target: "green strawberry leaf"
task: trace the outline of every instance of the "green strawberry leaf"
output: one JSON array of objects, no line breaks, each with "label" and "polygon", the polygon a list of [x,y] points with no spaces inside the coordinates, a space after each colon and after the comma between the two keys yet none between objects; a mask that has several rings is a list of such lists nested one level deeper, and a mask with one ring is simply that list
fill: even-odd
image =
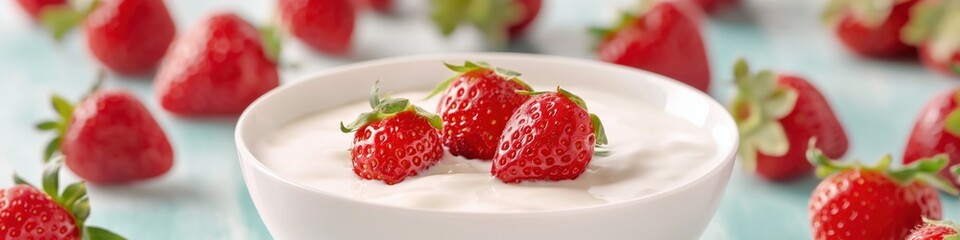
[{"label": "green strawberry leaf", "polygon": [[426,118],[428,122],[432,127],[436,129],[441,130],[443,129],[443,121],[441,117],[418,106],[413,105],[413,107],[417,114],[422,117]]},{"label": "green strawberry leaf", "polygon": [[60,199],[59,194],[59,171],[62,165],[62,158],[57,158],[47,164],[44,169],[42,183],[43,191],[53,199],[58,200]]},{"label": "green strawberry leaf", "polygon": [[784,156],[788,151],[790,146],[784,128],[779,122],[774,121],[763,125],[765,126],[760,128],[753,134],[749,141],[756,146],[756,150],[765,155],[772,156]]},{"label": "green strawberry leaf", "polygon": [[447,36],[452,34],[460,23],[466,20],[466,13],[470,4],[471,0],[431,0],[431,18],[440,31],[442,35]]},{"label": "green strawberry leaf", "polygon": [[283,31],[280,30],[279,24],[277,24],[277,21],[272,21],[272,23],[261,27],[258,29],[260,33],[265,51],[267,56],[274,62],[279,62],[281,52],[282,48]]},{"label": "green strawberry leaf", "polygon": [[[960,195],[960,191],[952,185],[951,181],[938,173],[949,164],[949,160],[947,154],[942,154],[929,158],[920,159],[902,167],[893,169],[890,167],[892,160],[891,156],[887,154],[877,162],[875,166],[867,168],[876,171],[881,171],[901,185],[907,185],[916,180],[928,184],[933,187],[952,195]],[[847,163],[843,163],[828,159],[820,150],[815,148],[815,140],[811,139],[810,143],[810,147],[807,152],[808,159],[817,169],[817,177],[824,178],[838,172],[853,168],[864,168],[859,162]]]},{"label": "green strawberry leaf", "polygon": [[741,138],[741,143],[739,152],[746,168],[751,171],[755,170],[755,164],[757,152],[770,156],[782,156],[786,154],[791,146],[784,127],[779,123],[780,119],[788,115],[794,110],[799,94],[791,88],[779,86],[777,80],[778,76],[773,71],[765,70],[752,74],[746,60],[741,58],[736,61],[733,71],[734,79],[738,90],[729,108],[738,125]]},{"label": "green strawberry leaf", "polygon": [[117,234],[105,229],[97,227],[87,226],[89,227],[84,228],[83,236],[83,240],[125,240],[127,239]]},{"label": "green strawberry leaf", "polygon": [[957,76],[960,76],[960,63],[955,63],[952,65],[952,69]]},{"label": "green strawberry leaf", "polygon": [[782,118],[788,115],[792,112],[797,102],[799,95],[796,91],[784,88],[780,88],[773,91],[767,99],[767,102],[763,103],[764,111],[768,113],[773,118]]},{"label": "green strawberry leaf", "polygon": [[960,137],[960,109],[955,109],[947,115],[944,121],[944,127],[946,131],[954,136]]},{"label": "green strawberry leaf", "polygon": [[[841,171],[851,168],[857,167],[861,167],[860,163],[856,162],[851,164],[832,160],[825,156],[821,150],[816,147],[816,138],[811,138],[808,142],[808,149],[806,152],[807,159],[816,168],[815,172],[817,177],[822,179]],[[878,165],[889,165],[890,159],[888,158],[883,158],[878,163]]]},{"label": "green strawberry leaf", "polygon": [[509,39],[507,30],[510,25],[521,20],[522,15],[521,4],[514,0],[471,0],[467,10],[467,20],[479,29],[493,46],[500,47],[505,46]]},{"label": "green strawberry leaf", "polygon": [[371,108],[374,109],[381,104],[381,99],[379,95],[379,86],[380,80],[377,80],[372,86],[370,90],[370,94],[369,103]]},{"label": "green strawberry leaf", "polygon": [[42,122],[41,122],[36,125],[36,129],[43,131],[52,130],[59,128],[59,123],[54,121],[44,121]]},{"label": "green strawberry leaf", "polygon": [[494,69],[497,74],[509,79],[520,77],[521,75],[520,73],[512,70],[501,68],[498,67]]},{"label": "green strawberry leaf", "polygon": [[[35,188],[34,186],[25,180],[20,176],[18,174],[14,173],[13,176],[13,180],[15,184],[21,184],[28,185]],[[958,166],[960,166],[959,164]]]},{"label": "green strawberry leaf", "polygon": [[591,121],[592,125],[593,125],[596,138],[596,145],[604,145],[608,144],[608,140],[606,135],[605,132],[604,126],[603,126],[601,121],[597,115],[593,113],[589,114]]},{"label": "green strawberry leaf", "polygon": [[947,193],[955,196],[960,194],[960,190],[956,189],[949,180],[938,173],[949,164],[949,157],[945,154],[941,154],[930,158],[921,159],[896,170],[888,170],[887,173],[890,177],[897,180],[902,184],[907,184],[916,179],[931,185],[935,188],[942,190]]},{"label": "green strawberry leaf", "polygon": [[559,93],[573,102],[578,106],[584,110],[588,110],[586,104],[582,98],[566,90],[561,88],[558,85],[557,89],[557,93],[558,91]]},{"label": "green strawberry leaf", "polygon": [[56,94],[52,96],[52,102],[54,110],[58,113],[62,120],[68,123],[71,118],[74,107],[69,101],[64,98]]},{"label": "green strawberry leaf", "polygon": [[827,3],[820,17],[822,22],[832,25],[840,21],[840,17],[844,10],[849,4],[850,0],[831,0],[826,2]]},{"label": "green strawberry leaf", "polygon": [[358,116],[355,120],[346,126],[341,121],[340,128],[343,133],[347,133],[356,131],[360,128],[372,122],[371,119],[374,113],[370,112],[366,112],[368,113],[363,113]]},{"label": "green strawberry leaf", "polygon": [[455,75],[442,82],[429,93],[425,98],[425,99],[429,99],[439,94],[448,88],[449,86],[459,75]]},{"label": "green strawberry leaf", "polygon": [[936,34],[937,27],[946,11],[944,7],[939,6],[940,4],[933,1],[920,1],[912,7],[910,15],[911,17],[907,24],[901,32],[901,37],[903,41],[912,45],[919,45],[931,38]]},{"label": "green strawberry leaf", "polygon": [[[616,23],[611,27],[592,27],[588,29],[589,34],[593,37],[593,49],[598,49],[601,44],[615,34],[620,31],[632,25],[636,22],[638,15],[628,12],[622,12],[619,17]],[[645,10],[640,11],[641,15]],[[654,2],[652,1],[644,1],[647,2]]]},{"label": "green strawberry leaf", "polygon": [[385,114],[395,114],[407,109],[409,103],[409,99],[395,98],[391,98],[382,102],[378,107],[378,112]]},{"label": "green strawberry leaf", "polygon": [[274,11],[272,16],[267,24],[258,28],[264,48],[264,50],[269,59],[276,63],[280,62],[280,55],[282,51],[282,43],[284,36],[284,32],[281,26],[278,11]]},{"label": "green strawberry leaf", "polygon": [[63,5],[61,6],[53,6],[45,8],[41,13],[40,18],[40,22],[48,28],[52,33],[55,40],[60,40],[72,29],[81,23],[86,16],[85,14],[72,8],[70,5]]},{"label": "green strawberry leaf", "polygon": [[526,83],[518,78],[522,75],[520,73],[512,70],[497,67],[493,67],[488,63],[481,61],[465,61],[463,65],[455,65],[444,62],[443,64],[449,69],[459,74],[454,75],[442,82],[430,92],[425,99],[429,99],[441,93],[448,88],[452,83],[454,81],[464,73],[480,69],[492,69],[494,73],[503,78],[518,83],[526,89],[533,89]]},{"label": "green strawberry leaf", "polygon": [[100,3],[99,0],[94,0],[84,9],[75,9],[69,4],[60,5],[47,7],[42,10],[40,14],[40,23],[47,27],[52,33],[55,40],[60,40],[72,29],[84,21],[87,16],[98,7]]},{"label": "green strawberry leaf", "polygon": [[62,140],[62,137],[58,136],[57,136],[49,142],[46,146],[44,150],[43,157],[44,163],[48,163],[53,157],[60,149]]},{"label": "green strawberry leaf", "polygon": [[87,219],[91,211],[90,212],[89,198],[86,196],[81,196],[81,198],[75,201],[69,208],[72,212],[73,215],[79,226],[83,226],[83,222]]},{"label": "green strawberry leaf", "polygon": [[749,66],[745,58],[738,58],[735,63],[733,73],[734,71],[734,77],[735,81],[741,81],[746,80],[751,77],[750,76],[750,71]]},{"label": "green strawberry leaf", "polygon": [[86,185],[83,181],[79,182],[76,182],[69,185],[65,188],[60,198],[60,202],[62,206],[67,206],[72,207],[76,202],[87,194]]}]

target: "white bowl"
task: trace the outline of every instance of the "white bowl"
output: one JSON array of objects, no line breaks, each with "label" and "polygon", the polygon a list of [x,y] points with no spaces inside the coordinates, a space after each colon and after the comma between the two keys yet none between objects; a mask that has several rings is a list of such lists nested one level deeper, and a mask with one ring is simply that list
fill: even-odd
[{"label": "white bowl", "polygon": [[[394,240],[451,239],[466,240],[519,239],[581,240],[586,239],[696,239],[703,231],[714,214],[731,173],[738,141],[736,124],[724,107],[705,94],[669,78],[639,70],[595,61],[540,55],[471,53],[406,57],[377,60],[334,68],[282,86],[269,92],[250,105],[238,120],[235,138],[244,179],[257,210],[271,234],[277,239],[315,239],[334,240],[347,239]],[[438,211],[402,208],[353,200],[310,188],[278,174],[261,163],[251,148],[257,141],[281,126],[306,115],[365,99],[367,90],[374,80],[382,79],[381,88],[397,92],[432,89],[436,83],[452,75],[440,62],[458,63],[465,60],[480,60],[522,72],[526,81],[561,85],[568,89],[589,88],[636,97],[643,102],[686,120],[710,133],[720,152],[715,159],[703,159],[710,169],[703,174],[665,191],[628,201],[564,210],[512,213],[485,213]]]}]

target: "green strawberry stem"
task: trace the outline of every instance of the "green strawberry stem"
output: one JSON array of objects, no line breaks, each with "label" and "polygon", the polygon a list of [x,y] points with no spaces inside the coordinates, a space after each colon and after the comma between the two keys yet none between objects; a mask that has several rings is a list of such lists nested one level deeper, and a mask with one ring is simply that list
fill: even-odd
[{"label": "green strawberry stem", "polygon": [[66,4],[48,7],[43,9],[40,14],[40,22],[52,32],[54,39],[60,40],[72,29],[85,20],[87,16],[95,10],[99,6],[100,2],[99,0],[92,0],[88,5],[81,9],[76,9],[70,4]]},{"label": "green strawberry stem", "polygon": [[942,154],[929,158],[921,159],[899,168],[891,168],[892,157],[888,154],[881,158],[875,166],[871,167],[864,166],[858,161],[847,163],[832,160],[825,156],[820,150],[815,147],[815,139],[811,139],[807,153],[807,158],[813,165],[817,167],[816,174],[819,178],[825,178],[838,172],[845,171],[851,169],[867,169],[884,172],[889,177],[902,185],[907,185],[916,180],[923,182],[954,196],[960,195],[960,190],[954,187],[950,181],[939,174],[940,170],[947,166],[949,160],[947,155]]},{"label": "green strawberry stem", "polygon": [[360,114],[354,121],[349,124],[345,125],[341,121],[340,128],[342,132],[347,133],[356,131],[360,128],[369,124],[389,118],[399,113],[409,111],[413,111],[418,115],[426,119],[431,126],[437,129],[442,129],[442,120],[439,116],[419,107],[409,103],[409,99],[397,98],[391,98],[381,99],[379,95],[379,79],[371,88],[371,97],[369,102],[373,111]]},{"label": "green strawberry stem", "polygon": [[485,70],[492,69],[499,76],[504,79],[515,82],[523,86],[527,89],[532,89],[529,85],[520,79],[521,73],[511,70],[497,67],[493,67],[488,63],[481,61],[464,61],[464,65],[454,65],[444,62],[443,64],[449,69],[457,73],[439,84],[439,85],[432,90],[425,99],[429,99],[441,93],[448,88],[451,83],[463,74],[477,70]]},{"label": "green strawberry stem", "polygon": [[460,24],[465,22],[473,25],[479,29],[487,39],[490,44],[499,48],[505,46],[509,39],[507,30],[510,25],[519,21],[522,13],[519,4],[513,0],[432,0],[431,18],[440,31],[444,36],[448,36],[452,34]]},{"label": "green strawberry stem", "polygon": [[954,64],[952,64],[952,68],[951,68],[954,72],[956,74],[959,76],[960,76],[960,64],[956,63]]},{"label": "green strawberry stem", "polygon": [[[83,181],[70,184],[61,192],[59,192],[59,171],[63,166],[63,157],[57,157],[46,164],[42,180],[42,191],[52,198],[51,199],[70,213],[75,218],[75,224],[78,228],[82,229],[81,234],[84,240],[121,240],[125,238],[117,234],[99,227],[85,226],[85,220],[89,217],[90,211],[89,198],[86,196],[87,192],[85,183]],[[24,184],[34,187],[15,173],[13,181],[17,184]]]},{"label": "green strawberry stem", "polygon": [[[35,126],[36,129],[42,131],[55,131],[56,135],[45,147],[43,157],[44,163],[48,162],[59,152],[63,137],[65,136],[72,118],[75,105],[61,96],[54,94],[51,98],[52,107],[59,117],[58,119],[42,121]],[[98,70],[97,76],[90,90],[83,98],[85,98],[91,94],[99,90],[102,86],[106,76],[105,70]]]}]

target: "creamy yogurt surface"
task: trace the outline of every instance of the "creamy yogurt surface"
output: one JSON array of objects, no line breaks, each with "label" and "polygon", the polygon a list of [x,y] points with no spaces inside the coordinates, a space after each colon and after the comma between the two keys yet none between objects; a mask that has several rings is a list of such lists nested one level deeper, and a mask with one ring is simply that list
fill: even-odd
[{"label": "creamy yogurt surface", "polygon": [[[469,212],[524,212],[566,209],[626,201],[657,193],[677,186],[705,173],[721,157],[714,141],[709,133],[678,117],[628,97],[586,89],[567,89],[585,99],[590,112],[597,114],[603,122],[609,141],[610,156],[595,156],[584,173],[576,179],[556,182],[526,182],[518,184],[505,184],[490,174],[491,161],[458,158],[445,151],[442,161],[417,175],[394,185],[387,185],[379,181],[362,180],[353,173],[349,149],[352,143],[353,133],[345,134],[340,131],[339,123],[352,121],[359,113],[370,111],[368,103],[363,101],[307,116],[281,127],[257,142],[253,148],[258,159],[275,172],[300,184],[325,192],[357,200],[408,208]],[[436,109],[437,99],[422,101],[427,92],[411,92],[391,95],[404,98],[428,110]]]}]

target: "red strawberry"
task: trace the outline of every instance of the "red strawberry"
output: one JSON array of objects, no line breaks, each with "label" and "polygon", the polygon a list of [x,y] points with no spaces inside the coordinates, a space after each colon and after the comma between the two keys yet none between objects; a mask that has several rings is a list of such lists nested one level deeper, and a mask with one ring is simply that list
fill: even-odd
[{"label": "red strawberry", "polygon": [[782,74],[778,75],[766,69],[752,76],[745,60],[741,59],[736,62],[734,72],[738,90],[731,105],[731,112],[739,126],[741,135],[740,155],[746,168],[764,178],[771,180],[787,180],[809,173],[813,168],[805,159],[805,151],[808,147],[809,139],[814,138],[818,139],[816,147],[822,149],[830,158],[840,158],[848,149],[848,140],[843,128],[826,100],[815,87],[802,78]]},{"label": "red strawberry", "polygon": [[345,133],[356,131],[351,152],[354,172],[362,179],[375,180],[380,180],[389,185],[393,185],[402,181],[407,177],[414,176],[438,162],[443,154],[441,142],[437,129],[441,129],[443,124],[440,117],[412,104],[407,99],[391,98],[381,100],[375,84],[369,102],[374,111],[360,114],[355,121],[346,126],[341,123],[340,129]]},{"label": "red strawberry", "polygon": [[826,177],[813,191],[809,205],[809,211],[814,239],[878,240],[887,239],[904,239],[912,229],[922,224],[922,218],[940,219],[942,215],[940,199],[935,187],[956,195],[958,190],[950,185],[948,180],[936,174],[949,163],[945,155],[916,162],[899,169],[890,169],[891,158],[888,154],[874,167],[865,167],[859,163],[847,164],[831,161],[818,150],[811,149],[808,153],[809,160],[818,166],[817,172],[819,177]]},{"label": "red strawberry", "polygon": [[831,0],[828,5],[823,15],[824,20],[833,26],[836,35],[847,48],[856,53],[868,57],[897,57],[915,53],[915,48],[904,43],[901,39],[901,31],[910,19],[910,10],[919,0]]},{"label": "red strawberry", "polygon": [[[903,157],[904,163],[911,163],[920,159],[943,153],[950,155],[950,165],[954,165],[960,163],[960,111],[957,107],[960,100],[960,91],[953,89],[936,96],[927,103],[920,112],[914,126],[907,143]],[[954,178],[947,170],[943,170],[940,175],[952,179]],[[953,181],[956,186],[960,186],[960,183]]]},{"label": "red strawberry", "polygon": [[128,75],[139,75],[153,72],[163,57],[175,34],[175,26],[162,0],[96,0],[84,9],[73,9],[68,5],[45,10],[42,19],[44,23],[54,32],[54,37],[60,39],[69,29],[85,20],[85,27],[88,46],[92,54],[107,68],[118,73]]},{"label": "red strawberry", "polygon": [[651,1],[652,5],[637,16],[626,12],[616,27],[608,29],[595,28],[591,29],[598,38],[597,53],[599,60],[629,66],[657,73],[678,80],[705,92],[709,91],[710,79],[710,69],[704,44],[701,35],[702,13],[688,2],[676,0],[674,1]]},{"label": "red strawberry", "polygon": [[184,115],[238,115],[253,101],[263,94],[279,85],[277,66],[265,50],[263,40],[254,27],[233,13],[220,13],[209,17],[182,35],[174,44],[169,55],[164,62],[156,78],[155,92],[162,107],[172,113]]},{"label": "red strawberry", "polygon": [[944,0],[920,0],[911,11],[911,19],[903,33],[903,37],[906,42],[919,46],[921,59],[925,66],[929,69],[960,78],[960,36],[960,15],[960,1]]},{"label": "red strawberry", "polygon": [[59,134],[46,148],[45,159],[49,159],[59,149],[64,156],[68,167],[78,176],[90,182],[101,184],[115,184],[157,177],[167,172],[173,165],[173,152],[170,144],[162,129],[139,100],[128,92],[119,90],[100,90],[92,93],[75,106],[58,96],[53,96],[53,105],[59,116],[59,120],[42,122],[38,125],[38,129],[55,131]]},{"label": "red strawberry", "polygon": [[471,159],[481,159],[488,160],[493,158],[497,148],[499,138],[507,122],[517,108],[531,97],[515,91],[532,91],[530,87],[519,78],[519,73],[503,69],[491,67],[482,61],[477,63],[466,61],[463,66],[457,66],[446,64],[448,68],[458,73],[437,87],[430,96],[443,92],[437,109],[443,120],[442,144],[448,147],[451,154]]},{"label": "red strawberry", "polygon": [[39,20],[44,9],[49,7],[56,6],[65,6],[68,2],[65,0],[17,0],[20,6],[35,20]]},{"label": "red strawberry", "polygon": [[31,186],[15,175],[16,185],[7,189],[0,189],[0,239],[16,240],[21,239],[58,239],[62,240],[97,239],[124,239],[123,237],[102,228],[84,225],[84,222],[90,213],[89,200],[86,196],[86,188],[83,182],[74,183],[66,187],[62,193],[59,192],[58,175],[61,163],[57,160],[48,165],[44,173],[43,185],[43,191]]},{"label": "red strawberry", "polygon": [[355,19],[355,12],[351,3],[347,0],[278,0],[280,18],[285,27],[291,34],[317,51],[338,55],[344,55],[349,52]]},{"label": "red strawberry", "polygon": [[107,68],[122,74],[143,74],[153,71],[163,57],[175,34],[175,26],[162,0],[101,0],[102,2],[98,8],[90,14],[85,25],[88,44],[91,51]]},{"label": "red strawberry", "polygon": [[947,220],[941,221],[935,221],[924,219],[925,224],[920,227],[913,230],[906,240],[954,240],[960,237],[958,234],[960,227],[956,223]]},{"label": "red strawberry", "polygon": [[452,34],[460,23],[468,22],[481,30],[493,45],[503,45],[508,41],[518,39],[522,36],[539,14],[543,0],[475,0],[453,1],[433,1],[432,12],[432,18],[445,37]]},{"label": "red strawberry", "polygon": [[359,9],[364,9],[368,8],[376,11],[382,13],[389,13],[393,12],[394,4],[394,0],[351,0],[355,7]]},{"label": "red strawberry", "polygon": [[499,147],[495,155],[491,171],[494,176],[507,183],[536,180],[556,181],[576,178],[585,171],[595,152],[595,147],[607,144],[607,139],[601,121],[596,115],[588,113],[586,103],[579,97],[558,87],[556,92],[525,92],[535,96],[519,107],[508,122],[500,138]]},{"label": "red strawberry", "polygon": [[709,12],[708,13],[717,11],[725,6],[737,4],[740,0],[691,0],[695,3],[705,12]]}]

